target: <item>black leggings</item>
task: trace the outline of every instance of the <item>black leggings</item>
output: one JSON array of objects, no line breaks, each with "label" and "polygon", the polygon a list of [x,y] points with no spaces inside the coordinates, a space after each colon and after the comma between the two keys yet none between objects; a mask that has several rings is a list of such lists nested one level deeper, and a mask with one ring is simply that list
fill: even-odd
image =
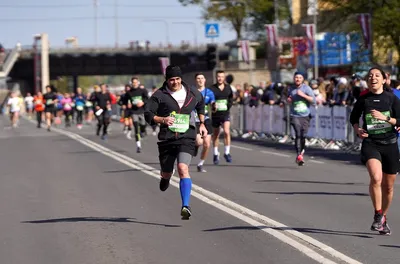
[{"label": "black leggings", "polygon": [[77,120],[77,124],[80,125],[83,123],[83,109],[82,111],[76,110],[77,115],[77,119],[75,120]]},{"label": "black leggings", "polygon": [[139,122],[133,122],[134,129],[135,135],[135,139],[136,141],[140,141],[141,137],[141,124],[140,126]]},{"label": "black leggings", "polygon": [[38,127],[40,127],[42,122],[42,117],[43,111],[37,111],[36,114],[37,121],[38,123]]},{"label": "black leggings", "polygon": [[110,123],[110,116],[107,110],[105,110],[101,115],[97,116],[96,117],[98,121],[97,128],[97,135],[99,135],[101,129],[103,126],[103,135],[107,135],[107,130],[108,126]]},{"label": "black leggings", "polygon": [[291,124],[295,132],[295,147],[297,154],[298,155],[302,153],[302,152],[305,148],[306,136],[308,132],[310,120],[310,117],[291,117]]},{"label": "black leggings", "polygon": [[69,111],[65,110],[64,109],[65,121],[68,126],[70,123],[70,119],[72,115],[72,111],[70,109]]}]

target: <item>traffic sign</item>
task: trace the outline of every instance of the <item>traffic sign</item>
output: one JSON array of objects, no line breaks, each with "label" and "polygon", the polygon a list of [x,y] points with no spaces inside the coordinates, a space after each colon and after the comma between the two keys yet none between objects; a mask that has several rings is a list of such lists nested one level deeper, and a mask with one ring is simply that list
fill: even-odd
[{"label": "traffic sign", "polygon": [[205,36],[208,38],[215,38],[219,37],[219,24],[215,23],[210,23],[205,25]]}]

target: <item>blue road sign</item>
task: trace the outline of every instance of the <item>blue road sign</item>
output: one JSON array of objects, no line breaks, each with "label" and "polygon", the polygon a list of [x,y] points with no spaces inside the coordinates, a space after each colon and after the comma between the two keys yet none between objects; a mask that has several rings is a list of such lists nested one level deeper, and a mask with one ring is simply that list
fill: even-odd
[{"label": "blue road sign", "polygon": [[205,36],[208,38],[215,38],[219,37],[219,24],[215,23],[210,23],[205,25]]}]

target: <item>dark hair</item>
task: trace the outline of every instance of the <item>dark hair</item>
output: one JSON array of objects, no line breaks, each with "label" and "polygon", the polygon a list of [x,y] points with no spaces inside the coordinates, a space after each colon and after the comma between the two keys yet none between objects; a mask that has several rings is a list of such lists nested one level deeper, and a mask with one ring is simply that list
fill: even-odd
[{"label": "dark hair", "polygon": [[132,83],[133,81],[134,80],[139,80],[138,77],[132,77],[131,80]]},{"label": "dark hair", "polygon": [[205,78],[205,75],[201,72],[199,72],[195,74],[194,78],[196,79],[199,75],[203,75]]},{"label": "dark hair", "polygon": [[[387,80],[387,76],[385,72],[382,68],[374,66],[375,67],[370,68],[367,75],[367,80],[372,70],[376,70],[380,71],[381,74],[384,80]],[[383,90],[385,91],[392,92],[392,90],[385,82],[383,85]]]},{"label": "dark hair", "polygon": [[216,75],[221,74],[219,73],[224,73],[224,74],[226,73],[222,70],[218,70],[216,73]]}]

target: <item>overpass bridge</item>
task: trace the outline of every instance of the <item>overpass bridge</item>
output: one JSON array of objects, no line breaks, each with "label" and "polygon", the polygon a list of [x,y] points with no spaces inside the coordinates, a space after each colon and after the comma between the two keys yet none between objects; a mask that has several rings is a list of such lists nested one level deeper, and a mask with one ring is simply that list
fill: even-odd
[{"label": "overpass bridge", "polygon": [[[51,79],[55,79],[60,76],[68,76],[73,77],[74,83],[74,87],[78,86],[78,76],[102,75],[141,75],[145,74],[154,75],[162,75],[162,69],[159,57],[169,57],[171,63],[181,66],[184,72],[201,71],[207,70],[206,57],[206,46],[192,47],[173,46],[167,47],[158,47],[136,48],[129,46],[116,48],[104,47],[72,47],[54,48],[47,45],[48,42],[38,37],[33,45],[27,46],[17,45],[5,62],[3,70],[0,74],[0,79],[7,77],[14,82],[18,82],[24,87],[23,90],[33,92],[43,88]],[[227,60],[229,56],[229,47],[218,47],[220,60]]]}]

